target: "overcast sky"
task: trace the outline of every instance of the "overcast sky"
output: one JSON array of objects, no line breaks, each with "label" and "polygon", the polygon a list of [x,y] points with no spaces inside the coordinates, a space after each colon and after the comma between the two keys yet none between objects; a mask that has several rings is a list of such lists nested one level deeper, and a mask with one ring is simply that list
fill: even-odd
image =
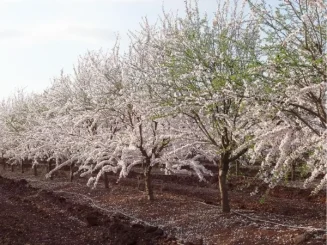
[{"label": "overcast sky", "polygon": [[[118,34],[122,37],[122,47],[127,47],[128,40],[125,35],[128,30],[138,30],[142,17],[146,16],[153,23],[162,12],[163,4],[167,10],[184,10],[184,0],[137,0],[0,0],[0,65],[1,69],[0,78],[0,99],[5,98],[18,89],[23,89],[28,92],[33,91],[40,92],[51,84],[51,79],[60,74],[61,69],[68,73],[72,71],[73,66],[77,61],[79,55],[85,54],[89,50],[108,49],[112,48]],[[216,0],[199,0],[201,10],[210,13],[215,12]]]}]

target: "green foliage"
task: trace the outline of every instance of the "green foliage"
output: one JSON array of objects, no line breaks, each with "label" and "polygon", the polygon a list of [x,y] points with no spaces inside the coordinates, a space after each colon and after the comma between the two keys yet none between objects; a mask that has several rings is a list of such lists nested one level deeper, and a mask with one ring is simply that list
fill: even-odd
[{"label": "green foliage", "polygon": [[226,79],[219,77],[217,77],[213,79],[212,82],[212,86],[214,90],[214,91],[218,91],[225,87],[226,83]]},{"label": "green foliage", "polygon": [[298,167],[299,172],[300,170],[300,176],[301,178],[305,178],[311,171],[307,164],[300,164]]},{"label": "green foliage", "polygon": [[263,205],[264,203],[265,205],[266,199],[266,195],[262,195],[264,196],[261,196],[259,200],[259,204]]}]

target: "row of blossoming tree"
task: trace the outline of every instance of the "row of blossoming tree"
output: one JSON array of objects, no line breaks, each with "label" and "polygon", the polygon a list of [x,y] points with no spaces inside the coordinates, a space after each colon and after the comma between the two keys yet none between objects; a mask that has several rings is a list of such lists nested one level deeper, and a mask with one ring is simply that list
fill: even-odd
[{"label": "row of blossoming tree", "polygon": [[102,176],[109,172],[117,173],[118,179],[126,177],[134,166],[138,166],[143,172],[147,196],[150,201],[154,198],[151,182],[151,171],[155,166],[168,174],[196,172],[200,180],[213,173],[201,165],[203,157],[219,167],[218,175],[222,212],[230,212],[226,180],[230,165],[239,160],[244,164],[261,163],[259,176],[273,187],[293,168],[301,163],[311,174],[304,184],[314,181],[319,174],[323,176],[316,185],[316,191],[324,187],[327,180],[326,168],[327,150],[326,88],[327,80],[327,5],[325,0],[294,0],[284,1],[276,8],[271,8],[263,2],[225,0],[219,2],[213,18],[200,13],[197,2],[189,1],[185,4],[185,17],[179,17],[173,13],[163,13],[157,24],[151,24],[145,18],[140,31],[130,33],[130,47],[127,53],[121,54],[118,42],[110,52],[90,52],[80,58],[73,74],[63,74],[53,80],[53,84],[41,94],[17,94],[1,104],[0,113],[0,151],[9,164],[21,164],[28,159],[34,168],[44,160],[54,163],[54,168],[49,167],[48,178],[64,166],[74,166],[79,169],[74,173],[89,178],[88,185],[95,187]]}]

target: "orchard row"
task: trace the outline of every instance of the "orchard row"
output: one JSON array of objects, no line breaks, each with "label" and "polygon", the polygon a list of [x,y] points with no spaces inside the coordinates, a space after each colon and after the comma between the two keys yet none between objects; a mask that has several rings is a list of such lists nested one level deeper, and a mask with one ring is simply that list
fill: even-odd
[{"label": "orchard row", "polygon": [[180,17],[173,13],[164,12],[156,24],[149,23],[146,19],[138,32],[130,32],[130,49],[124,53],[120,50],[118,41],[110,52],[90,52],[80,58],[73,74],[60,74],[49,88],[39,94],[18,93],[0,105],[0,150],[10,165],[20,164],[24,161],[31,161],[34,167],[43,161],[54,162],[55,166],[46,175],[50,178],[56,171],[67,166],[78,167],[76,174],[89,177],[88,185],[95,188],[101,176],[109,172],[117,173],[117,179],[126,177],[134,166],[142,168],[148,200],[154,199],[151,183],[151,171],[155,166],[167,174],[195,172],[200,180],[213,173],[203,165],[203,159],[219,167],[219,184],[223,212],[230,212],[226,179],[231,164],[236,162],[243,165],[260,164],[258,176],[273,187],[296,166],[311,174],[304,184],[314,181],[318,175],[323,176],[316,184],[316,191],[326,186],[327,132],[326,98],[327,76],[327,5],[325,0],[296,0],[282,1],[279,7],[271,9],[263,3],[224,0],[219,3],[212,19],[200,11],[195,1],[187,1],[185,5],[185,16]]}]

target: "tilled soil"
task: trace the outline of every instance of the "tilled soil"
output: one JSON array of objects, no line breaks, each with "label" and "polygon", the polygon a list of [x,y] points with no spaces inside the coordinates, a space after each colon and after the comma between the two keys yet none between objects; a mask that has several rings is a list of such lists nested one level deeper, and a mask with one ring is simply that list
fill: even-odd
[{"label": "tilled soil", "polygon": [[26,180],[15,181],[0,177],[0,245],[7,245],[82,245],[87,244],[91,245],[108,244],[118,245],[137,244],[165,244],[165,237],[162,230],[157,227],[138,223],[123,215],[118,213],[105,214],[89,206],[72,202],[64,197],[57,195],[51,191],[44,190],[31,187]]},{"label": "tilled soil", "polygon": [[[156,201],[149,203],[144,197],[143,187],[132,173],[130,177],[115,184],[117,176],[110,176],[111,186],[109,190],[104,188],[102,182],[95,191],[85,186],[86,179],[76,178],[72,184],[68,182],[64,172],[51,181],[32,176],[32,173],[2,172],[3,176],[16,179],[26,178],[29,184],[25,180],[15,181],[0,178],[0,195],[5,197],[0,199],[0,244],[137,244],[211,244],[228,245],[301,244],[326,244],[326,193],[322,192],[315,196],[310,196],[310,190],[280,186],[270,191],[265,195],[267,189],[264,185],[238,177],[230,179],[230,192],[231,204],[233,212],[229,214],[222,214],[217,206],[219,202],[218,192],[214,182],[200,183],[194,178],[190,177],[162,176],[154,176],[153,181],[155,187]],[[6,216],[15,218],[10,225],[5,222]],[[254,195],[249,194],[256,189]],[[18,230],[22,233],[18,238]],[[10,240],[6,243],[6,235]],[[180,239],[167,238],[167,236]]]}]

